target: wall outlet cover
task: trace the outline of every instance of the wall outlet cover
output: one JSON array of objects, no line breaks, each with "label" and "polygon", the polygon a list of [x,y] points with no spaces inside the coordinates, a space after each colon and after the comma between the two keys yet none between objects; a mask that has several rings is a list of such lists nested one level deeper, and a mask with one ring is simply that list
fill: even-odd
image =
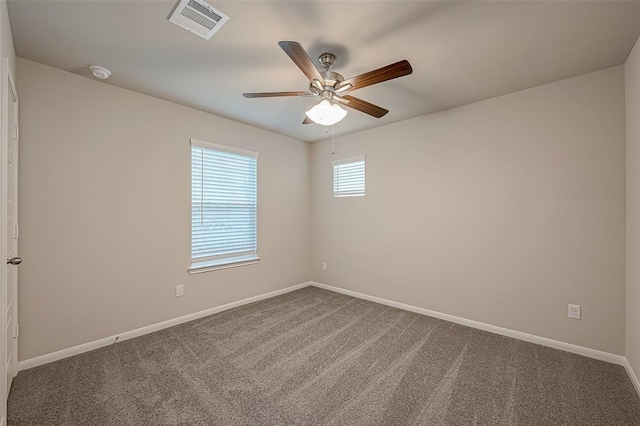
[{"label": "wall outlet cover", "polygon": [[180,297],[184,295],[184,285],[177,285],[176,288],[176,297]]},{"label": "wall outlet cover", "polygon": [[581,319],[581,306],[579,305],[569,304],[568,307],[568,317],[574,319]]}]

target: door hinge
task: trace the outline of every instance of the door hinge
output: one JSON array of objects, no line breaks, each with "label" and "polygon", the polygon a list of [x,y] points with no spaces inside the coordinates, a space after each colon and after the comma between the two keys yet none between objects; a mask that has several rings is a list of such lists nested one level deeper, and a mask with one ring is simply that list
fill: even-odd
[{"label": "door hinge", "polygon": [[18,140],[19,138],[19,126],[14,126],[14,139]]},{"label": "door hinge", "polygon": [[14,239],[18,239],[19,237],[19,225],[15,225],[14,229],[14,233],[13,237]]},{"label": "door hinge", "polygon": [[19,324],[17,324],[15,325],[14,338],[18,338],[19,336]]}]

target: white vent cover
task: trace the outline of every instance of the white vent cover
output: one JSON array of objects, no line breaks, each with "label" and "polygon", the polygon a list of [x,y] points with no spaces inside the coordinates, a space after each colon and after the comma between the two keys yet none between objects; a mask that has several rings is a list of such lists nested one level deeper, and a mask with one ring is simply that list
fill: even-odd
[{"label": "white vent cover", "polygon": [[181,0],[170,17],[169,21],[205,39],[209,40],[212,35],[230,18],[208,4],[200,0]]}]

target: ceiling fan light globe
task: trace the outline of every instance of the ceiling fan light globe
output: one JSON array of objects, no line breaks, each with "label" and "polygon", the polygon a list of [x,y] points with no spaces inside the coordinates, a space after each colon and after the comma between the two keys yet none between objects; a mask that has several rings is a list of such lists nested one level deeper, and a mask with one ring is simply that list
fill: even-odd
[{"label": "ceiling fan light globe", "polygon": [[347,111],[336,104],[331,104],[328,100],[324,99],[313,106],[310,110],[305,113],[308,118],[317,124],[329,126],[337,123],[343,119],[347,115]]}]

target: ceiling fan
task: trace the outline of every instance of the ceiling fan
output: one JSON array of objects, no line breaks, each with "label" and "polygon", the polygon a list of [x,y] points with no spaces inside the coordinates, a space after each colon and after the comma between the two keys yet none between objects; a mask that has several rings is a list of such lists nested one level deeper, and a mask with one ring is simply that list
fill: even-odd
[{"label": "ceiling fan", "polygon": [[309,80],[309,91],[243,93],[243,97],[250,98],[298,96],[307,97],[318,97],[322,98],[307,113],[303,124],[315,123],[325,125],[332,125],[344,118],[347,112],[339,107],[342,105],[365,113],[377,118],[381,118],[390,111],[355,97],[345,94],[351,91],[396,78],[411,74],[413,69],[406,59],[381,68],[347,79],[340,74],[330,70],[336,59],[332,53],[322,53],[318,59],[324,70],[319,71],[301,45],[293,41],[280,41],[278,44],[300,69]]}]

